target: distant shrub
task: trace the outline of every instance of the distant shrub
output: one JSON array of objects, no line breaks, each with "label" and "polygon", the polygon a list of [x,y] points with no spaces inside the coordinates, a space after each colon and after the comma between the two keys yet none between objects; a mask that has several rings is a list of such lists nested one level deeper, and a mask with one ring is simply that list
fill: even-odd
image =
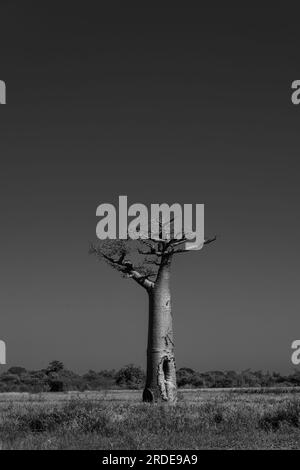
[{"label": "distant shrub", "polygon": [[63,392],[64,390],[64,382],[61,380],[49,380],[48,385],[49,383],[50,392]]},{"label": "distant shrub", "polygon": [[64,364],[60,361],[55,360],[51,362],[50,362],[46,370],[46,372],[47,374],[52,373],[57,373],[63,370],[64,368]]},{"label": "distant shrub", "polygon": [[140,368],[131,364],[126,366],[119,371],[116,375],[116,384],[122,387],[132,389],[139,389],[143,387],[145,380],[145,375],[144,371]]},{"label": "distant shrub", "polygon": [[11,374],[20,376],[26,374],[27,374],[27,370],[25,368],[17,366],[16,366],[9,368],[7,371],[8,374]]},{"label": "distant shrub", "polygon": [[115,370],[108,371],[106,370],[98,372],[91,370],[82,376],[82,379],[87,389],[92,390],[100,390],[114,388],[116,387],[116,374]]}]

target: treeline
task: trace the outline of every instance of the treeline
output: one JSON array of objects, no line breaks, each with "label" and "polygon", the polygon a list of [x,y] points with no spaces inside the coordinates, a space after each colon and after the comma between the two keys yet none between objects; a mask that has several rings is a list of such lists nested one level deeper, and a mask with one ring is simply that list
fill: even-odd
[{"label": "treeline", "polygon": [[[52,361],[46,369],[34,371],[29,371],[22,367],[12,367],[0,375],[0,392],[28,392],[32,393],[47,392],[102,390],[119,388],[134,389],[142,389],[145,382],[145,372],[139,367],[132,365],[125,366],[119,370],[104,370],[97,372],[91,370],[83,375],[79,375],[65,368],[61,361]],[[184,388],[248,388],[271,387],[300,387],[300,371],[295,371],[291,374],[286,376],[276,373],[246,370],[242,372],[228,371],[224,372],[216,371],[203,373],[197,372],[189,368],[182,368],[177,371],[177,382],[179,387]]]},{"label": "treeline", "polygon": [[192,388],[249,388],[272,387],[300,387],[300,370],[295,370],[292,374],[285,376],[275,372],[272,373],[260,371],[253,371],[249,369],[239,373],[234,371],[227,371],[223,372],[219,371],[200,373],[188,368],[182,368],[177,371],[177,383],[179,387]]}]

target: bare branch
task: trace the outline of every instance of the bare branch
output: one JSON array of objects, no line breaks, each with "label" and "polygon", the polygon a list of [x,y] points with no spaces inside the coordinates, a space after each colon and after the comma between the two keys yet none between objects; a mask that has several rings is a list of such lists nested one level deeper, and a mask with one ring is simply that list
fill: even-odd
[{"label": "bare branch", "polygon": [[150,243],[148,242],[150,241],[143,239],[139,239],[140,242],[152,250],[152,249],[156,247],[152,244],[154,242]]},{"label": "bare branch", "polygon": [[[182,249],[178,249],[180,250],[175,250],[174,253],[175,254],[190,253],[197,250],[190,250]],[[203,246],[207,246],[213,243],[217,240],[217,239],[216,235],[214,238],[209,239],[204,242]]]},{"label": "bare branch", "polygon": [[149,278],[149,276],[152,276],[152,274],[148,276],[144,276],[135,270],[132,270],[129,275],[130,279],[131,278],[148,291],[154,288],[154,282],[152,282]]},{"label": "bare branch", "polygon": [[131,278],[137,282],[141,286],[148,290],[152,289],[154,287],[154,283],[148,279],[148,275],[143,275],[134,267],[132,262],[124,259],[126,255],[126,252],[121,254],[121,256],[117,259],[105,253],[101,247],[97,246],[91,245],[89,252],[91,254],[95,254],[99,259],[103,258],[110,266],[116,269],[124,275],[129,278]]},{"label": "bare branch", "polygon": [[214,238],[206,240],[204,243],[204,246],[206,246],[216,241],[217,240],[217,236],[214,237]]},{"label": "bare branch", "polygon": [[169,247],[170,245],[173,249],[174,248],[183,244],[187,242],[189,240],[185,237],[181,238],[183,239],[177,240],[179,239],[174,239],[169,242]]},{"label": "bare branch", "polygon": [[147,252],[141,251],[143,250],[138,249],[138,253],[141,255],[146,256],[154,256],[159,257],[163,255],[163,253],[161,251],[151,250]]},{"label": "bare branch", "polygon": [[148,265],[152,265],[160,267],[161,263],[161,262],[154,260],[147,260],[147,259],[143,262]]}]

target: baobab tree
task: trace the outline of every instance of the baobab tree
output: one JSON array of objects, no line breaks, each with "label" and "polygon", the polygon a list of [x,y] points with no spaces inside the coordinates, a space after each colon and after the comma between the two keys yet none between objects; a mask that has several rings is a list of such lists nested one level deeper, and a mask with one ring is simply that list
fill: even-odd
[{"label": "baobab tree", "polygon": [[[143,397],[144,402],[176,402],[177,394],[175,358],[171,303],[170,281],[172,260],[176,255],[190,252],[191,248],[187,245],[188,239],[184,235],[180,238],[164,239],[162,224],[159,224],[160,228],[159,237],[151,238],[151,233],[147,239],[120,241],[103,241],[90,247],[90,253],[96,255],[98,259],[103,260],[125,277],[133,280],[147,292],[149,300],[149,311],[146,382]],[[205,241],[202,246],[207,246],[217,239],[213,238]]]}]

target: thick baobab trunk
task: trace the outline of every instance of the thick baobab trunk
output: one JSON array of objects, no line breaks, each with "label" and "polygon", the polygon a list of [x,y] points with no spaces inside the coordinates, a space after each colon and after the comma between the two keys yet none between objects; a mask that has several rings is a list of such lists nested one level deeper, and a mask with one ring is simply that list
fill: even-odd
[{"label": "thick baobab trunk", "polygon": [[176,377],[176,373],[171,307],[170,282],[170,269],[172,256],[169,255],[162,258],[161,264],[155,285],[149,292],[149,325],[148,338],[147,361],[147,373],[146,384],[142,399],[147,402],[157,402],[161,401],[170,402],[175,402],[177,394]]}]

